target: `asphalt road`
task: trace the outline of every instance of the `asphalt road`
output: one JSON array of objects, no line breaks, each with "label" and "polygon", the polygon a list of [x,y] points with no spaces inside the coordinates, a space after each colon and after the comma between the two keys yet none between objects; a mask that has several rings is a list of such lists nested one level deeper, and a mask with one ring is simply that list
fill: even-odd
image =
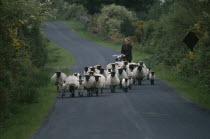
[{"label": "asphalt road", "polygon": [[[156,85],[151,86],[148,81],[144,81],[142,86],[135,85],[132,90],[127,93],[123,93],[119,88],[115,94],[111,93],[109,89],[106,89],[104,94],[97,97],[89,97],[63,98],[65,99],[58,98],[52,110],[40,128],[32,137],[32,139],[210,139],[210,110],[201,107],[184,98],[174,89],[168,86],[167,84],[160,80],[156,80]],[[99,64],[104,66],[113,61],[112,54],[120,53],[112,49],[101,46],[83,38],[71,31],[71,28],[60,22],[49,22],[44,31],[48,38],[60,46],[72,52],[75,58],[75,63],[71,68],[72,70],[82,72],[84,66]]]}]

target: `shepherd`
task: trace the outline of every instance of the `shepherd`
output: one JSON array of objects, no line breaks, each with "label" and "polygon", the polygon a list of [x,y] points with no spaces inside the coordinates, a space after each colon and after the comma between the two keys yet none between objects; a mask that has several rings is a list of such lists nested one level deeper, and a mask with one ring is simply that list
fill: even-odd
[{"label": "shepherd", "polygon": [[131,63],[132,59],[132,45],[130,43],[130,39],[128,38],[126,38],[124,44],[122,45],[121,54],[124,55],[126,60],[130,63]]}]

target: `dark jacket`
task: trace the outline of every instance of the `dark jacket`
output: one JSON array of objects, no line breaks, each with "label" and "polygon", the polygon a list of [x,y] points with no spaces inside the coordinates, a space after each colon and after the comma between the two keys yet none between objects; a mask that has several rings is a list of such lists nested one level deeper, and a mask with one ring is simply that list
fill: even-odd
[{"label": "dark jacket", "polygon": [[132,58],[132,45],[128,44],[129,45],[124,44],[122,45],[121,54],[123,54],[127,57],[125,57],[127,61],[131,62]]}]

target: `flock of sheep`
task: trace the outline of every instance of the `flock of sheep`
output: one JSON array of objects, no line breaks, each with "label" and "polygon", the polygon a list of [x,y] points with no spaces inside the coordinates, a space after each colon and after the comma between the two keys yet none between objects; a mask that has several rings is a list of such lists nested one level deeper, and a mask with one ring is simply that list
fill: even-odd
[{"label": "flock of sheep", "polygon": [[64,97],[66,92],[70,92],[70,96],[73,97],[75,96],[75,91],[78,90],[78,95],[83,97],[83,93],[85,89],[87,92],[87,96],[91,96],[95,93],[97,97],[99,93],[99,90],[103,94],[103,89],[107,87],[110,87],[112,93],[115,93],[115,89],[117,85],[118,86],[123,89],[124,92],[127,92],[130,88],[131,90],[133,83],[134,85],[136,81],[140,86],[144,79],[146,79],[150,80],[152,86],[153,85],[154,85],[155,76],[154,72],[152,72],[150,68],[147,68],[145,64],[141,61],[138,63],[129,63],[126,61],[116,61],[115,63],[111,63],[106,66],[106,69],[99,65],[92,66],[86,67],[84,69],[84,76],[83,76],[79,73],[74,73],[74,74],[67,77],[66,74],[62,73],[61,71],[55,72],[55,73],[51,78],[52,83],[57,86],[57,89],[58,93],[61,93],[61,96]]}]

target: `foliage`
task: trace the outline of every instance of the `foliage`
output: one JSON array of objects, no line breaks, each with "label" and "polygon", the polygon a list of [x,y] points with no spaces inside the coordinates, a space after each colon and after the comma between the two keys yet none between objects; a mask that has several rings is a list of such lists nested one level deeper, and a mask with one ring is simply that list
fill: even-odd
[{"label": "foliage", "polygon": [[53,5],[55,12],[56,10],[56,17],[57,19],[66,20],[70,19],[79,18],[81,16],[87,16],[87,11],[84,7],[83,5],[75,4],[76,3],[70,4],[68,3],[63,0],[53,0],[54,6]]},{"label": "foliage", "polygon": [[130,22],[134,20],[135,18],[135,17],[134,13],[128,10],[124,7],[123,6],[119,6],[112,4],[113,5],[104,6],[101,11],[101,12],[98,16],[97,23],[98,21],[97,26],[98,24],[97,29],[98,31],[101,35],[110,36],[110,34],[113,34],[113,32],[122,34],[124,33],[122,29],[125,22]]},{"label": "foliage", "polygon": [[117,5],[124,6],[129,9],[131,10],[138,11],[147,11],[148,7],[153,4],[153,3],[158,0],[129,0],[130,1],[126,0],[64,0],[70,3],[71,4],[75,3],[78,4],[82,5],[88,10],[89,14],[92,14],[99,13],[102,6],[105,5],[115,4]]},{"label": "foliage", "polygon": [[[206,1],[189,0],[178,0],[178,1],[159,4],[154,5],[156,8],[161,9],[157,16],[153,16],[151,11],[149,14],[150,20],[145,22],[144,29],[144,36],[142,45],[147,47],[151,47],[155,50],[155,54],[152,58],[156,60],[151,63],[156,64],[161,64],[168,66],[174,67],[175,71],[184,77],[189,79],[196,80],[198,85],[202,86],[210,89],[210,67],[207,63],[207,61],[210,61],[210,46],[209,40],[210,31],[209,33],[210,23],[210,19],[209,15],[210,13],[209,8],[210,2]],[[191,29],[200,39],[199,43],[195,46],[194,53],[195,55],[194,60],[189,60],[188,53],[189,55],[189,50],[181,40],[185,37],[186,33]]]},{"label": "foliage", "polygon": [[46,63],[47,55],[46,49],[47,41],[41,31],[42,27],[42,22],[52,15],[52,11],[50,10],[51,4],[50,2],[41,2],[37,0],[15,0],[17,1],[9,0],[1,0],[0,5],[0,70],[0,86],[1,90],[0,95],[0,121],[4,118],[16,112],[16,103],[32,103],[37,102],[38,95],[37,94],[37,88],[41,86],[46,85],[45,80],[45,76],[40,72],[39,68],[43,66]]}]

